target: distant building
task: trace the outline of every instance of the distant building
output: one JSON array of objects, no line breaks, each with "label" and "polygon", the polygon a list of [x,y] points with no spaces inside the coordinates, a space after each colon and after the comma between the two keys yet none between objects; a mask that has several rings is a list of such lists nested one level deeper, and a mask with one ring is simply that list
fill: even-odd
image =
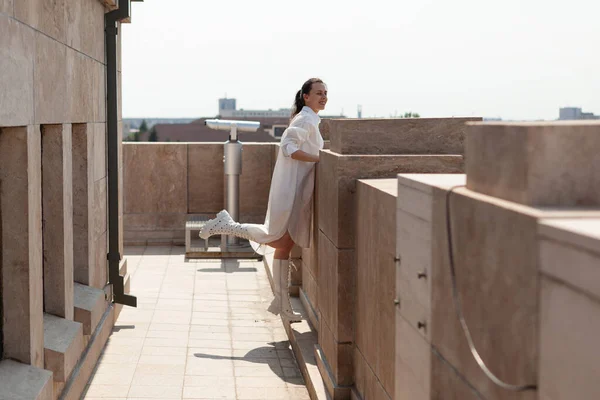
[{"label": "distant building", "polygon": [[222,118],[249,118],[247,119],[256,118],[289,118],[291,114],[291,109],[283,108],[276,110],[268,109],[270,110],[251,110],[237,109],[236,99],[232,98],[221,98],[219,101],[219,111],[218,115]]},{"label": "distant building", "polygon": [[223,99],[219,99],[219,115],[224,115],[221,113],[226,113],[231,111],[235,111],[237,108],[236,103],[236,99],[232,98],[231,99],[227,98],[221,98]]},{"label": "distant building", "polygon": [[591,120],[600,119],[600,116],[589,112],[583,112],[581,108],[573,107],[563,107],[565,108],[560,108],[559,113],[559,120]]},{"label": "distant building", "polygon": [[[159,124],[155,125],[158,142],[226,142],[229,132],[214,130],[205,125],[205,120],[211,118],[201,118],[187,124]],[[251,120],[260,122],[260,127],[257,132],[239,132],[238,135],[241,142],[276,142],[280,140],[281,135],[286,128],[289,121],[289,115],[285,118],[254,118]],[[140,141],[147,141],[149,133],[140,134]],[[228,117],[227,119],[238,120],[243,118]]]}]

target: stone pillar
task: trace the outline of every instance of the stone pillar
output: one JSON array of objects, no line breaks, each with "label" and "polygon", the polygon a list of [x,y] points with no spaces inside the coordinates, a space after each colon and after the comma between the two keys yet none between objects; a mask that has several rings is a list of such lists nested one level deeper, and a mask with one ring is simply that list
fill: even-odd
[{"label": "stone pillar", "polygon": [[73,203],[74,281],[80,283],[102,289],[107,281],[107,240],[106,236],[107,226],[107,196],[105,124],[73,124],[72,130],[73,152]]},{"label": "stone pillar", "polygon": [[73,320],[74,307],[73,300],[73,212],[72,185],[72,146],[71,125],[42,125],[42,182],[43,192],[42,196],[43,234],[44,242],[43,246],[44,262],[44,306],[45,312],[68,319]]},{"label": "stone pillar", "polygon": [[466,122],[481,120],[477,118],[452,118],[448,119],[361,120],[330,120],[327,124],[331,142],[331,151],[322,151],[318,171],[318,247],[317,288],[319,323],[319,344],[317,348],[317,362],[330,396],[335,399],[348,399],[355,380],[353,354],[355,341],[356,257],[356,212],[355,208],[357,184],[358,179],[393,178],[399,173],[411,172],[428,173],[459,173],[463,171],[463,143]]},{"label": "stone pillar", "polygon": [[17,128],[1,128],[0,133],[0,205],[2,221],[1,225],[3,302],[3,310],[4,356],[40,368],[44,367],[43,350],[43,312],[42,245],[41,190],[41,144],[39,126],[29,126]]}]

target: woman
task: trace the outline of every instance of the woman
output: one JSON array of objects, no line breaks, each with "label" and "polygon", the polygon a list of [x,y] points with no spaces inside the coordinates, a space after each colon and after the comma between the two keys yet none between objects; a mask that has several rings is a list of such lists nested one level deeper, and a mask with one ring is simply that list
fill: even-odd
[{"label": "woman", "polygon": [[275,248],[273,271],[273,278],[275,285],[275,303],[279,305],[281,314],[292,322],[299,322],[303,317],[293,312],[289,298],[288,284],[289,278],[289,255],[295,244],[305,248],[309,247],[315,163],[319,162],[319,153],[324,143],[318,128],[320,121],[318,112],[324,109],[327,102],[327,88],[321,79],[313,78],[305,82],[296,95],[293,108],[291,123],[282,136],[279,154],[273,173],[265,224],[242,224],[235,222],[225,210],[221,211],[216,218],[206,223],[199,235],[203,240],[213,235],[226,234],[248,239],[256,251],[264,255],[264,245]]}]

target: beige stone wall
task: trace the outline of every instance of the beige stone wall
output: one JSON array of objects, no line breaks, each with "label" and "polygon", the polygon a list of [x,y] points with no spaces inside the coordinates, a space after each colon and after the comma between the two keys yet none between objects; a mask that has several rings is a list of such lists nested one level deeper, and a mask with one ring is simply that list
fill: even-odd
[{"label": "beige stone wall", "polygon": [[381,391],[381,395],[373,398],[394,399],[395,309],[392,299],[395,295],[395,250],[397,179],[384,179],[382,180],[362,180],[358,182],[357,189],[356,283],[355,318],[355,338],[356,344],[354,352],[355,378],[356,391],[365,399],[372,398],[369,394]]},{"label": "beige stone wall", "polygon": [[[579,171],[580,160],[569,160],[567,154],[557,150],[577,148],[584,135],[587,148],[570,154],[595,165],[598,155],[587,150],[598,147],[599,124],[560,124],[476,124],[467,130],[467,176],[407,174],[398,178],[396,297],[399,301],[396,313],[396,366],[395,399],[539,399],[594,398],[600,393],[591,360],[599,356],[592,341],[597,329],[598,299],[597,278],[600,202],[584,193],[596,183],[586,171]],[[464,184],[451,195],[450,214],[456,282],[462,310],[478,353],[489,369],[502,381],[515,385],[537,385],[539,389],[520,392],[509,391],[493,383],[473,358],[457,313],[453,295],[447,226],[447,198],[450,188]],[[535,140],[535,147],[523,144]]]},{"label": "beige stone wall", "polygon": [[[146,243],[183,242],[186,217],[190,214],[212,216],[224,208],[225,203],[223,161],[223,144],[213,143],[127,143],[123,145],[124,159],[124,231],[126,243]],[[243,148],[242,173],[240,180],[240,217],[243,222],[263,222],[266,212],[273,167],[275,159],[274,144],[245,143]]]},{"label": "beige stone wall", "polygon": [[[316,204],[314,230],[311,248],[303,251],[303,283],[301,297],[308,311],[311,322],[319,332],[318,350],[321,356],[316,360],[330,395],[336,399],[346,399],[351,395],[368,398],[392,398],[394,389],[391,353],[385,353],[386,346],[394,347],[390,335],[368,339],[378,340],[377,344],[370,343],[365,338],[373,327],[369,323],[381,328],[382,321],[370,319],[368,313],[376,309],[385,296],[393,306],[393,290],[373,295],[375,289],[369,281],[358,284],[358,280],[370,275],[366,271],[381,260],[376,252],[394,253],[393,240],[387,246],[383,240],[378,242],[376,249],[365,247],[365,240],[372,245],[374,239],[363,236],[362,226],[368,226],[372,222],[368,215],[376,211],[370,208],[382,207],[362,198],[366,203],[359,205],[358,189],[360,180],[391,178],[402,172],[434,173],[438,172],[459,173],[463,171],[462,145],[465,120],[439,119],[402,121],[363,120],[359,121],[329,120],[325,125],[331,142],[331,150],[323,150],[317,170]],[[406,142],[407,137],[413,138],[409,147]],[[393,313],[387,306],[390,320]],[[362,343],[356,342],[360,336]]]},{"label": "beige stone wall", "polygon": [[[23,363],[51,370],[54,374],[54,399],[58,395],[83,349],[81,334],[75,334],[68,355],[52,351],[53,331],[61,332],[67,324],[77,333],[81,322],[72,321],[88,317],[74,294],[76,281],[103,290],[107,282],[107,230],[106,69],[104,31],[105,2],[96,0],[0,0],[0,147],[0,232],[3,316],[4,349],[0,359],[8,357]],[[18,374],[19,368],[3,364],[5,372]],[[68,340],[57,334],[57,340]]]}]

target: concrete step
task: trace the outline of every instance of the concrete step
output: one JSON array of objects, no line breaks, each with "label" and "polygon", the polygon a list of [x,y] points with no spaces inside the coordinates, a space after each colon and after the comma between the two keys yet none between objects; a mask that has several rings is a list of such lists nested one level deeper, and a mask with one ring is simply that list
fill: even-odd
[{"label": "concrete step", "polygon": [[[310,396],[312,400],[326,400],[330,398],[326,389],[318,367],[315,352],[315,346],[318,342],[318,333],[312,329],[308,321],[306,321],[290,324],[284,321],[284,325],[294,353],[308,390]],[[292,297],[291,301],[294,311],[305,315],[307,314],[300,300]]]},{"label": "concrete step", "polygon": [[0,399],[23,400],[52,400],[53,396],[53,385],[52,372],[10,360],[0,361]]},{"label": "concrete step", "polygon": [[105,291],[77,283],[74,283],[74,302],[75,308],[74,319],[83,325],[83,333],[85,336],[89,336],[94,332],[108,305],[105,296]]},{"label": "concrete step", "polygon": [[45,369],[53,372],[53,378],[55,382],[66,382],[80,357],[84,349],[83,330],[83,325],[78,322],[72,321],[49,314],[44,314],[44,363]]}]

